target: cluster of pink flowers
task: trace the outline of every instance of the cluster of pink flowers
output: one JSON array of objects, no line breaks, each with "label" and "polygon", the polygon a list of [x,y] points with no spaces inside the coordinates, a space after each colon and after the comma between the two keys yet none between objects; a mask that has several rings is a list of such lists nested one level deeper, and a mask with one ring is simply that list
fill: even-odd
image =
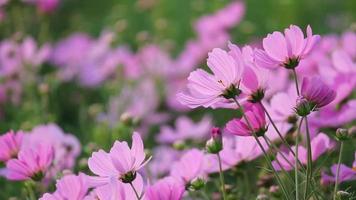
[{"label": "cluster of pink flowers", "polygon": [[6,167],[1,169],[1,176],[3,176],[10,180],[27,180],[31,179],[37,181],[47,181],[52,179],[59,173],[66,169],[71,169],[75,166],[76,159],[79,155],[81,150],[80,144],[77,138],[70,134],[65,134],[56,124],[49,124],[47,125],[40,125],[34,128],[29,132],[17,131],[19,132],[10,131],[0,137],[0,143],[2,147],[0,153],[0,161],[4,163]]}]

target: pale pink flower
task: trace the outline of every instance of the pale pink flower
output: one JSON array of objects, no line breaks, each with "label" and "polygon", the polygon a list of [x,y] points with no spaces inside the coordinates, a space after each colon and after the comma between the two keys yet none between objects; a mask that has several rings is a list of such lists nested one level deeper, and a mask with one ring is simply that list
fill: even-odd
[{"label": "pale pink flower", "polygon": [[101,150],[92,154],[88,161],[88,165],[90,170],[100,177],[92,177],[91,179],[92,185],[97,186],[108,184],[110,183],[112,179],[120,179],[122,182],[127,183],[134,180],[137,174],[136,172],[144,166],[149,160],[145,161],[145,154],[142,139],[138,133],[134,132],[132,139],[132,143],[131,150],[126,142],[116,141],[110,151],[110,153],[106,153],[105,151]]},{"label": "pale pink flower", "polygon": [[175,180],[175,178],[171,177],[167,177],[160,180],[156,183],[153,185],[148,186],[145,193],[145,199],[148,200],[181,200],[185,190],[184,186]]},{"label": "pale pink flower", "polygon": [[255,50],[255,56],[254,54],[256,64],[262,67],[273,69],[279,66],[284,67],[290,69],[297,67],[301,59],[304,59],[311,51],[321,36],[317,35],[313,35],[312,30],[310,26],[307,27],[307,36],[305,39],[303,32],[298,26],[292,25],[290,27],[284,30],[284,35],[280,32],[275,31],[271,34],[268,34],[266,38],[263,39],[263,46],[264,50]]},{"label": "pale pink flower", "polygon": [[7,171],[6,172],[6,177],[10,180],[25,180],[32,179],[36,181],[40,181],[45,175],[53,161],[53,154],[54,156],[53,147],[50,145],[45,143],[34,147],[21,150],[20,151],[17,159],[12,159],[7,162],[6,167]]},{"label": "pale pink flower", "polygon": [[71,175],[66,175],[56,182],[56,190],[53,194],[47,193],[44,194],[40,200],[68,200],[66,199],[75,200],[83,200],[83,199],[86,195],[88,191],[88,187],[86,181],[86,175],[81,173],[78,175],[79,176],[70,174]]},{"label": "pale pink flower", "polygon": [[20,131],[16,133],[14,131],[10,131],[0,136],[0,162],[4,162],[5,163],[9,160],[13,158],[17,158],[18,152],[19,152],[22,145],[23,139],[23,132]]},{"label": "pale pink flower", "polygon": [[208,66],[214,74],[212,75],[201,69],[191,72],[188,78],[188,86],[187,84],[188,92],[186,93],[180,93],[177,95],[178,99],[181,103],[186,105],[191,108],[195,108],[200,106],[207,107],[212,107],[214,108],[217,103],[226,103],[227,99],[234,98],[238,96],[239,90],[238,88],[242,77],[243,70],[243,66],[242,62],[236,60],[224,50],[216,48],[210,53],[207,62]]},{"label": "pale pink flower", "polygon": [[[108,184],[95,188],[94,191],[96,198],[92,199],[93,198],[85,198],[85,200],[94,200],[98,199],[103,200],[132,200],[137,199],[137,198],[133,190],[129,184],[125,184],[119,181],[118,179],[112,178],[110,184]],[[133,180],[132,184],[135,189],[138,193],[139,196],[142,196],[144,187],[143,179],[141,175],[137,173],[137,177]]]},{"label": "pale pink flower", "polygon": [[[227,132],[228,132],[235,135],[244,136],[254,136],[252,135],[260,136],[264,135],[267,130],[266,123],[265,114],[263,109],[260,104],[253,104],[252,106],[247,109],[245,109],[245,113],[244,114],[246,117],[248,121],[246,121],[244,117],[237,119],[237,118],[230,121],[226,124],[226,128]],[[248,127],[250,123],[251,127]]]}]

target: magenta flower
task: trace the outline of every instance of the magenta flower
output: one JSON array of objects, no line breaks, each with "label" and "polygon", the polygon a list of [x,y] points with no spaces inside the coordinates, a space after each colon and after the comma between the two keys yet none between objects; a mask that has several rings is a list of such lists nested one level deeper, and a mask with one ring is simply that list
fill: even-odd
[{"label": "magenta flower", "polygon": [[110,153],[106,153],[105,151],[101,150],[92,154],[88,161],[88,165],[90,170],[100,177],[92,177],[92,181],[91,181],[94,186],[104,185],[110,183],[112,178],[120,179],[122,182],[127,183],[132,182],[136,177],[136,172],[141,168],[148,162],[150,158],[145,162],[145,154],[142,139],[138,133],[134,132],[132,139],[132,145],[131,150],[125,140],[124,142],[116,141],[110,151]]},{"label": "magenta flower", "polygon": [[32,179],[36,181],[40,181],[45,175],[49,168],[52,163],[54,154],[52,146],[44,143],[32,148],[25,149],[20,151],[17,159],[12,159],[7,162],[6,167],[7,168],[6,175],[9,180],[25,180]]},{"label": "magenta flower", "polygon": [[[352,167],[350,167],[344,164],[340,164],[339,179],[338,178],[339,183],[343,182],[356,180],[356,153],[355,151],[354,157],[355,159],[353,163]],[[333,164],[335,165],[332,165],[331,170],[332,175],[327,174],[324,170],[322,173],[321,178],[321,183],[325,185],[327,185],[336,181],[336,177],[338,165],[337,164]]]},{"label": "magenta flower", "polygon": [[[265,115],[264,111],[260,104],[253,104],[252,106],[247,109],[245,109],[245,115],[248,121],[248,123],[243,117],[238,119],[237,118],[230,121],[226,124],[226,130],[230,133],[235,135],[244,136],[251,136],[255,135],[259,136],[263,136],[267,129]],[[248,124],[249,122],[251,126],[251,129]]]},{"label": "magenta flower", "polygon": [[255,50],[255,56],[254,54],[256,64],[262,67],[273,69],[279,66],[284,67],[288,69],[292,69],[298,66],[299,62],[307,56],[311,51],[321,36],[317,35],[313,35],[312,30],[310,26],[307,27],[307,36],[305,39],[303,32],[298,26],[292,25],[290,27],[284,30],[284,35],[280,32],[273,32],[272,34],[268,34],[266,38],[263,39],[263,46],[264,50]]},{"label": "magenta flower", "polygon": [[0,161],[5,163],[9,160],[13,158],[17,158],[18,153],[20,150],[22,144],[23,138],[23,134],[21,131],[16,133],[14,131],[10,131],[5,134],[0,136]]},{"label": "magenta flower", "polygon": [[227,99],[234,98],[240,94],[239,88],[238,90],[240,82],[243,71],[243,67],[242,63],[237,61],[230,55],[225,51],[221,49],[215,48],[209,55],[207,62],[208,66],[214,74],[212,75],[201,69],[191,72],[188,78],[188,86],[187,84],[188,92],[186,93],[180,93],[177,95],[178,99],[182,104],[186,105],[191,108],[195,108],[200,106],[207,107],[212,107],[214,108],[217,103],[226,103]]},{"label": "magenta flower", "polygon": [[334,100],[336,96],[336,92],[323,83],[323,82],[320,78],[316,77],[308,78],[306,76],[303,80],[301,90],[301,96],[305,99],[311,104],[311,108],[314,109],[318,109],[330,103]]},{"label": "magenta flower", "polygon": [[204,153],[196,149],[191,149],[184,154],[178,162],[174,163],[171,169],[171,175],[181,181],[185,185],[198,178],[204,178],[205,174],[204,169]]},{"label": "magenta flower", "polygon": [[83,200],[83,199],[86,195],[88,191],[88,187],[86,181],[86,175],[81,173],[78,176],[74,175],[67,175],[57,181],[56,186],[56,191],[52,194],[48,193],[44,194],[40,200],[64,200],[68,199],[75,200]]},{"label": "magenta flower", "polygon": [[160,180],[156,183],[153,185],[147,187],[145,195],[145,199],[148,200],[178,200],[182,199],[185,189],[183,185],[182,185],[176,180],[172,177],[167,177]]}]

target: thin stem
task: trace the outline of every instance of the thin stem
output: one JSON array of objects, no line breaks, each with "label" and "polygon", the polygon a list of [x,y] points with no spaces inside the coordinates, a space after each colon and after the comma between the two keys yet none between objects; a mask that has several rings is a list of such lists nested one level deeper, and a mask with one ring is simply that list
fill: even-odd
[{"label": "thin stem", "polygon": [[299,97],[300,93],[298,81],[297,74],[295,69],[292,70],[293,72],[295,83],[297,94]]},{"label": "thin stem", "polygon": [[297,131],[297,134],[295,144],[295,184],[296,196],[296,200],[299,200],[299,189],[298,172],[298,149],[299,141],[300,129],[302,125],[303,119],[305,118],[301,118]]},{"label": "thin stem", "polygon": [[[256,134],[253,133],[253,137],[254,137],[256,141],[263,153],[264,157],[266,160],[268,165],[272,170],[277,180],[278,184],[279,184],[284,195],[288,200],[290,199],[288,194],[277,172],[272,165],[272,163],[266,152],[266,151],[261,143],[258,138]],[[238,101],[234,98],[233,99],[237,105],[241,110],[242,112],[242,116],[246,122],[248,126],[251,131],[253,130],[252,126],[249,120],[246,116],[243,110],[243,108]]]},{"label": "thin stem", "polygon": [[[293,182],[292,178],[289,174],[284,168],[278,159],[276,158],[275,160],[280,167],[282,172],[285,173],[290,181]],[[263,137],[265,141],[268,146],[272,146],[277,152],[278,150],[278,148],[273,144],[271,140],[269,140],[269,138],[265,136],[263,136]],[[280,154],[287,163],[292,167],[294,166],[285,156],[283,153],[280,153]]]},{"label": "thin stem", "polygon": [[130,183],[129,183],[133,190],[138,200],[142,199],[141,198],[137,191],[136,190],[133,184],[132,183],[131,181]]},{"label": "thin stem", "polygon": [[311,143],[310,134],[309,129],[307,116],[304,117],[305,121],[306,130],[307,148],[308,160],[307,165],[307,175],[305,188],[304,195],[304,199],[306,199],[307,198],[308,188],[311,181],[312,173],[312,160]]},{"label": "thin stem", "polygon": [[226,196],[225,184],[223,171],[222,168],[221,158],[219,153],[216,154],[218,158],[219,167],[219,171],[220,179],[221,187],[223,198],[225,200],[227,199]]},{"label": "thin stem", "polygon": [[336,199],[337,189],[338,191],[338,186],[339,178],[340,168],[342,157],[343,150],[344,146],[344,142],[342,141],[341,140],[340,150],[338,159],[338,163],[336,175],[335,182],[334,192],[333,199],[334,200]]}]

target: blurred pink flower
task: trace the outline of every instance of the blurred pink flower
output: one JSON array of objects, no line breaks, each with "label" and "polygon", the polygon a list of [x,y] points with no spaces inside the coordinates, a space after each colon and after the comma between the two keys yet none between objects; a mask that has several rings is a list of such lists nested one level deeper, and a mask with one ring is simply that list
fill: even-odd
[{"label": "blurred pink flower", "polygon": [[275,31],[271,34],[268,34],[266,38],[263,39],[263,46],[264,50],[257,49],[254,56],[256,64],[262,67],[273,69],[279,66],[292,69],[298,66],[300,60],[305,58],[311,51],[321,36],[317,35],[312,35],[312,30],[310,26],[307,27],[307,38],[304,38],[304,35],[301,29],[298,26],[292,25],[284,30],[284,35],[280,32]]},{"label": "blurred pink flower", "polygon": [[[352,167],[348,167],[348,166],[344,164],[340,164],[339,179],[339,183],[347,181],[351,181],[356,180],[356,151],[355,153],[355,159],[352,165]],[[327,185],[336,181],[336,177],[338,165],[337,164],[333,164],[335,165],[332,165],[331,170],[332,175],[327,174],[325,171],[322,171],[321,178],[321,183],[325,185]]]},{"label": "blurred pink flower", "polygon": [[[253,104],[252,106],[246,109],[245,110],[245,115],[248,120],[248,123],[243,117],[238,119],[237,118],[230,121],[226,124],[226,128],[227,132],[228,132],[235,135],[244,136],[252,136],[255,134],[256,136],[260,136],[264,135],[267,130],[266,123],[265,114],[263,109],[260,104]],[[248,124],[249,122],[253,129],[254,130],[251,130]]]},{"label": "blurred pink flower", "polygon": [[204,164],[204,153],[199,150],[195,149],[191,149],[185,153],[184,154],[180,159],[180,160],[174,163],[173,164],[170,173],[171,176],[178,179],[184,185],[185,185],[198,178],[203,178],[205,177]]},{"label": "blurred pink flower", "polygon": [[187,84],[188,92],[180,93],[177,95],[178,99],[181,103],[186,105],[191,108],[195,108],[200,106],[207,107],[214,107],[218,103],[223,103],[227,101],[227,98],[232,98],[236,96],[236,91],[238,88],[240,83],[243,70],[242,60],[238,62],[230,55],[225,51],[217,48],[210,52],[207,62],[208,66],[214,74],[212,75],[201,69],[191,72],[188,78],[188,86]]},{"label": "blurred pink flower", "polygon": [[12,159],[7,162],[6,167],[6,177],[10,180],[25,180],[32,179],[36,181],[40,181],[45,175],[47,171],[52,163],[54,154],[53,147],[49,144],[44,143],[30,148],[20,150],[19,154],[17,159]]},{"label": "blurred pink flower", "polygon": [[38,9],[42,12],[46,13],[50,13],[54,11],[58,6],[59,4],[59,0],[22,0],[27,3],[36,5]]},{"label": "blurred pink flower", "polygon": [[47,124],[45,125],[39,125],[33,128],[31,132],[25,135],[24,141],[24,148],[31,148],[31,146],[35,146],[43,143],[50,144],[53,148],[54,152],[54,156],[53,161],[54,165],[53,172],[54,174],[59,171],[65,169],[70,169],[74,167],[76,159],[79,155],[81,151],[81,146],[78,140],[74,135],[70,134],[65,134],[59,126],[55,124]]},{"label": "blurred pink flower", "polygon": [[23,141],[23,132],[21,131],[15,133],[14,131],[10,131],[0,136],[0,162],[4,162],[5,163],[9,160],[13,158],[17,158],[18,154],[19,150],[20,151]]},{"label": "blurred pink flower", "polygon": [[53,194],[47,193],[46,193],[39,199],[42,200],[64,200],[68,199],[73,200],[83,200],[83,199],[86,195],[88,191],[88,187],[86,181],[86,175],[81,173],[77,176],[78,175],[66,175],[56,182],[56,190]]},{"label": "blurred pink flower", "polygon": [[161,127],[159,135],[157,135],[157,140],[162,143],[173,143],[180,140],[186,140],[190,139],[197,140],[203,140],[203,139],[208,137],[209,136],[209,132],[212,125],[211,120],[211,118],[206,116],[200,122],[196,123],[195,123],[189,118],[185,116],[184,116],[177,118],[175,125],[175,130],[171,127],[167,126],[163,126]]},{"label": "blurred pink flower", "polygon": [[334,100],[336,96],[336,92],[323,83],[323,81],[318,77],[306,78],[306,76],[303,80],[301,88],[301,96],[313,105],[314,108],[317,109],[322,107],[330,103]]},{"label": "blurred pink flower", "polygon": [[[318,133],[317,136],[312,139],[311,144],[312,157],[313,161],[315,161],[323,154],[328,151],[333,149],[335,146],[335,142],[330,139],[327,135],[323,133]],[[293,154],[290,152],[286,153],[285,151],[277,154],[276,158],[278,161],[273,161],[272,164],[276,170],[281,170],[281,166],[284,169],[288,171],[294,169],[295,158]],[[298,146],[298,158],[301,162],[301,163],[306,165],[307,163],[307,152],[306,148],[302,146]],[[287,161],[285,160],[281,154],[281,153],[285,154],[283,155],[289,160]],[[295,151],[295,146],[291,148]],[[282,165],[280,166],[278,162]]]},{"label": "blurred pink flower", "polygon": [[148,186],[145,193],[145,199],[148,200],[181,200],[183,195],[185,191],[185,187],[175,180],[175,178],[171,177],[167,177],[160,180],[156,183],[153,185]]}]

